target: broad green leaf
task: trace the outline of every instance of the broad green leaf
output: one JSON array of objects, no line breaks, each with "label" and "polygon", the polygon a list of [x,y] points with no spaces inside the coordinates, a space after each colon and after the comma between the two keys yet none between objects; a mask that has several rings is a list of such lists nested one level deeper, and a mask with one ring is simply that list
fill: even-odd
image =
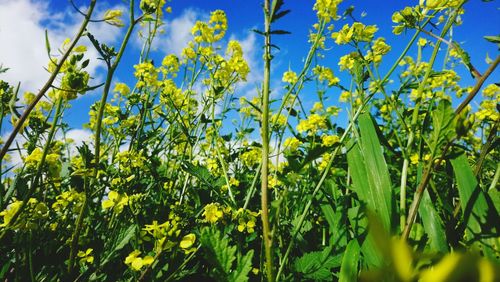
[{"label": "broad green leaf", "polygon": [[488,194],[483,191],[479,186],[477,181],[465,155],[462,154],[450,161],[452,165],[457,183],[463,217],[466,224],[466,235],[467,239],[473,242],[480,241],[482,245],[482,249],[486,256],[497,261],[500,254],[498,247],[498,235],[500,219],[493,203]]},{"label": "broad green leaf", "polygon": [[485,223],[488,211],[488,206],[485,199],[483,191],[479,188],[478,183],[465,155],[461,154],[460,156],[451,160],[457,183],[461,206],[464,217],[467,223],[467,229],[471,231],[474,234],[479,234],[481,231],[481,222]]},{"label": "broad green leaf", "polygon": [[369,113],[363,113],[359,118],[360,141],[353,145],[348,153],[348,164],[351,170],[354,189],[362,201],[366,203],[368,208],[378,216],[387,232],[391,231],[391,224],[393,205],[392,185],[380,142],[372,119]]},{"label": "broad green leaf", "polygon": [[360,246],[356,240],[351,240],[347,246],[343,256],[341,265],[339,278],[339,282],[344,282],[357,281],[358,273],[358,266],[360,255]]},{"label": "broad green leaf", "polygon": [[[236,246],[229,246],[229,237],[221,235],[220,231],[206,227],[201,232],[200,241],[205,252],[205,258],[214,268],[211,274],[220,281],[230,281],[230,277],[233,263],[236,258],[237,248]],[[242,269],[246,269],[246,267],[242,267]]]},{"label": "broad green leaf", "polygon": [[437,107],[432,113],[432,118],[433,130],[431,134],[431,139],[430,148],[434,153],[435,156],[443,143],[451,139],[455,133],[454,118],[454,111],[452,107],[450,102],[446,100],[440,100],[440,101]]},{"label": "broad green leaf", "polygon": [[328,246],[322,251],[312,252],[304,254],[304,255],[296,260],[294,264],[294,269],[298,272],[302,274],[304,278],[311,279],[315,281],[324,280],[332,280],[332,275],[331,270],[332,268],[340,266],[341,260],[341,256],[331,256],[332,247]]},{"label": "broad green leaf", "polygon": [[439,215],[436,211],[427,190],[424,190],[423,198],[419,207],[419,212],[425,231],[428,235],[430,243],[431,250],[444,253],[448,252],[448,245],[446,239],[446,235],[444,229],[443,224]]}]

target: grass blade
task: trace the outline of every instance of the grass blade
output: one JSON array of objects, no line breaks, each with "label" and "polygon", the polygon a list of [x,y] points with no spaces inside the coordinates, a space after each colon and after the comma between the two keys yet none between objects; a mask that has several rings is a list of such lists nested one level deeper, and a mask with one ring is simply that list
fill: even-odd
[{"label": "grass blade", "polygon": [[369,113],[363,113],[359,118],[360,141],[354,144],[348,154],[348,164],[352,172],[352,179],[355,190],[362,201],[366,202],[368,208],[377,215],[380,219],[386,231],[390,232],[391,228],[393,205],[392,185],[380,142],[377,133],[375,125]]},{"label": "grass blade", "polygon": [[351,240],[347,246],[346,250],[343,257],[339,277],[339,282],[357,281],[358,273],[358,263],[360,255],[360,246],[356,240]]}]

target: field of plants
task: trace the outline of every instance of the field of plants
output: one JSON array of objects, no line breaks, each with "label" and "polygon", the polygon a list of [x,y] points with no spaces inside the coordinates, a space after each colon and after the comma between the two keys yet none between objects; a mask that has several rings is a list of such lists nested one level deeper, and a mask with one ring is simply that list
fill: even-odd
[{"label": "field of plants", "polygon": [[[55,46],[46,34],[47,71],[50,77],[40,89],[23,89],[23,81],[3,81],[2,75],[9,72],[9,65],[0,66],[0,129],[2,134],[0,157],[0,281],[491,281],[500,281],[500,133],[500,83],[497,68],[500,62],[500,34],[481,34],[485,43],[495,46],[496,53],[469,53],[455,38],[471,0],[421,0],[392,14],[392,26],[364,23],[362,12],[343,0],[312,0],[309,9],[315,12],[317,22],[310,27],[307,50],[301,58],[286,58],[302,66],[276,75],[272,65],[287,47],[274,42],[285,42],[290,31],[280,24],[285,18],[301,16],[290,11],[285,0],[262,0],[261,22],[255,24],[263,70],[251,97],[238,92],[251,70],[240,42],[226,36],[229,23],[224,10],[215,10],[191,27],[191,38],[180,55],[164,54],[161,61],[151,60],[155,40],[162,31],[166,18],[176,13],[165,0],[123,1],[129,9],[107,11],[102,18],[95,15],[96,0],[87,0],[82,7],[71,1],[65,3],[77,12],[81,25],[61,46]],[[70,103],[91,92],[97,93],[94,103],[81,118],[84,127],[92,132],[92,138],[77,146],[65,135],[69,129],[64,117],[73,110]],[[142,47],[134,65],[133,81],[114,80],[126,53],[139,31]],[[87,29],[89,23],[115,26],[123,31],[119,43],[112,47]],[[106,68],[98,80],[87,70],[90,63],[88,52],[95,49]],[[394,37],[405,38],[401,48],[393,49],[379,31],[389,29]],[[486,60],[486,69],[473,63]],[[465,82],[458,73],[470,76]],[[482,33],[480,21],[476,32]]]}]

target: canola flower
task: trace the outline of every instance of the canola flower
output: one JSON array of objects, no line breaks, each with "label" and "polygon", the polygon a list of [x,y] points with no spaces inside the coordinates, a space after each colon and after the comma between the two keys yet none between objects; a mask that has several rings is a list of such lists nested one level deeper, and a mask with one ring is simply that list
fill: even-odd
[{"label": "canola flower", "polygon": [[125,262],[131,269],[135,271],[139,271],[144,267],[150,265],[154,262],[154,258],[153,257],[148,255],[143,257],[140,257],[141,251],[137,250],[135,250],[132,252],[126,257]]},{"label": "canola flower", "polygon": [[204,208],[204,211],[202,215],[205,217],[205,221],[210,223],[213,224],[218,222],[224,215],[224,213],[222,209],[218,203],[209,203],[211,204],[207,204]]}]

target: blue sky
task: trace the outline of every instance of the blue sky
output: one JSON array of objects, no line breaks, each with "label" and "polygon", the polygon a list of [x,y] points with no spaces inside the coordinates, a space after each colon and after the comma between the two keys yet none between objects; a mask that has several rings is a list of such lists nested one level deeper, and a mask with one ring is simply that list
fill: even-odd
[{"label": "blue sky", "polygon": [[[47,61],[44,49],[44,29],[48,29],[53,46],[58,46],[63,39],[72,36],[80,20],[71,9],[69,2],[58,0],[45,1],[35,0],[0,0],[0,63],[12,69],[6,74],[0,74],[0,78],[15,84],[21,79],[23,90],[35,92],[43,85],[43,80],[48,75],[42,70]],[[206,18],[209,12],[218,9],[225,10],[228,18],[229,28],[226,39],[235,38],[242,41],[253,71],[249,79],[249,86],[240,90],[240,95],[250,95],[261,77],[262,67],[260,63],[262,38],[250,30],[262,27],[262,1],[192,0],[175,0],[167,4],[173,8],[173,14],[166,14],[166,28],[167,34],[158,39],[154,56],[160,58],[171,52],[179,52],[189,38],[189,30],[196,20]],[[299,71],[308,48],[307,36],[311,26],[316,20],[312,6],[314,1],[289,0],[285,2],[285,9],[291,9],[291,13],[276,23],[276,28],[289,30],[292,34],[277,37],[274,42],[281,48],[273,62],[273,88],[279,89],[282,73],[289,68]],[[463,16],[463,25],[454,30],[454,40],[461,42],[465,50],[471,54],[472,62],[482,73],[486,68],[485,57],[487,52],[493,59],[498,53],[497,47],[483,39],[483,35],[498,35],[500,31],[500,13],[498,0],[486,3],[478,0],[471,0],[465,6],[466,12]],[[408,41],[409,36],[394,36],[391,32],[391,14],[407,5],[416,5],[419,1],[402,1],[398,0],[366,1],[345,1],[340,5],[339,12],[353,4],[356,8],[353,14],[365,24],[376,24],[380,27],[376,36],[383,36],[392,47],[392,51],[384,58],[381,69],[383,73],[392,63]],[[100,98],[97,92],[80,97],[66,113],[66,121],[74,128],[80,128],[81,124],[88,121],[88,107]],[[117,73],[116,80],[133,84],[132,78],[133,66],[137,62],[140,43],[135,37]],[[93,24],[90,28],[97,37],[111,45],[118,45],[125,30],[103,24]],[[326,44],[331,48],[325,60],[321,64],[330,66],[341,79],[344,85],[348,85],[346,73],[340,72],[337,65],[339,57],[349,52],[346,48],[337,46],[330,38]],[[111,7],[125,7],[126,3],[120,0],[108,1],[100,0],[97,9],[97,15],[102,15],[105,10]],[[102,69],[95,61],[90,67],[95,78],[92,84],[102,83]],[[459,66],[457,70],[462,77],[462,86],[472,85],[473,81],[463,67]],[[349,19],[335,23],[335,29],[339,29],[346,23],[353,22]],[[329,94],[335,101],[340,91],[334,88]],[[84,5],[88,1],[76,0],[77,5]],[[498,78],[500,73],[498,69],[491,77]],[[366,17],[360,18],[362,12],[366,13]],[[423,55],[428,57],[430,50]],[[97,55],[89,52],[90,57]],[[438,60],[437,67],[442,65]],[[415,54],[415,48],[410,53]]]}]

